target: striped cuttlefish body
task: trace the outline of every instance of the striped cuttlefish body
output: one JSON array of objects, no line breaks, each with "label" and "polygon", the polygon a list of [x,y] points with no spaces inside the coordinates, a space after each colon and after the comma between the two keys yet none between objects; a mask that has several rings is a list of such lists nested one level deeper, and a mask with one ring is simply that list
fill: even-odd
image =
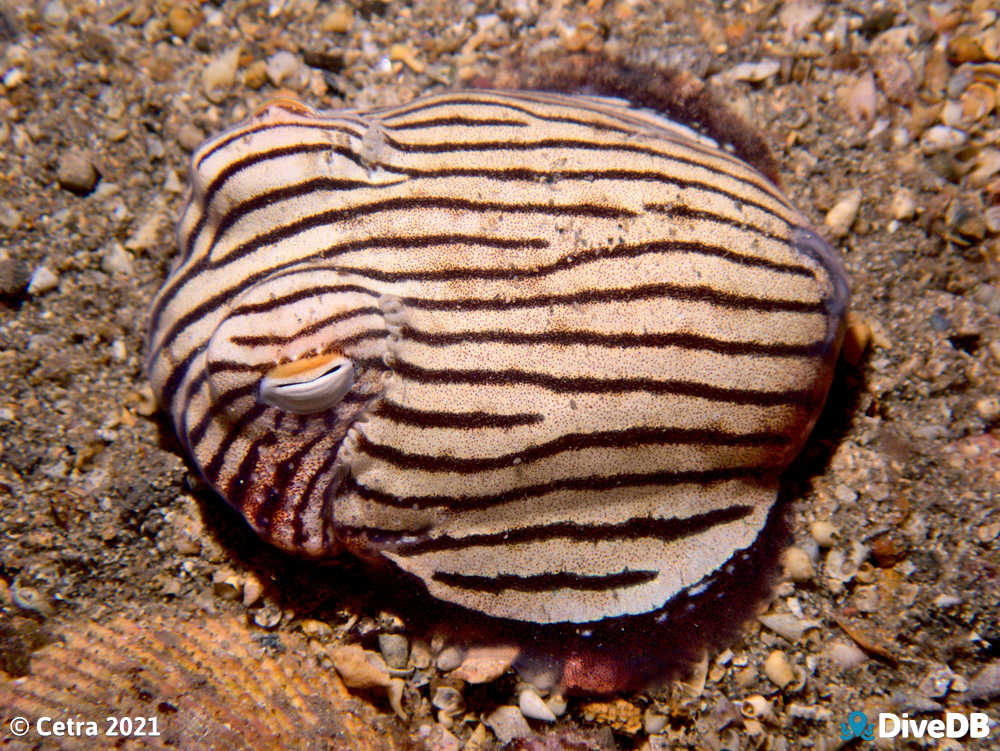
[{"label": "striped cuttlefish body", "polygon": [[389,563],[420,580],[433,597],[496,618],[539,624],[587,623],[658,611],[681,593],[695,593],[755,542],[776,502],[779,475],[801,448],[825,400],[842,334],[848,287],[841,261],[774,184],[743,160],[691,129],[616,98],[479,90],[431,96],[394,108],[316,112],[294,101],[277,101],[201,147],[193,157],[191,198],[179,226],[181,252],[151,310],[149,377],[204,478],[269,542],[304,557],[328,557],[345,548],[367,560]]}]

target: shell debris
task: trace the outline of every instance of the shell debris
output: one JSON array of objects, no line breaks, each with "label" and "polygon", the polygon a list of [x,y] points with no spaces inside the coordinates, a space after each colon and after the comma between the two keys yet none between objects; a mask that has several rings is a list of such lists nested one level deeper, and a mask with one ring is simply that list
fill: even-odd
[{"label": "shell debris", "polygon": [[[309,656],[279,635],[269,636],[266,649],[256,635],[234,617],[184,619],[165,615],[153,615],[134,620],[121,616],[107,625],[85,622],[62,631],[62,641],[44,646],[32,655],[29,675],[18,679],[0,675],[0,714],[5,728],[13,717],[68,716],[101,721],[107,716],[157,717],[160,736],[143,738],[143,748],[179,748],[201,751],[227,748],[266,751],[282,748],[327,749],[347,739],[350,748],[360,751],[392,751],[408,748],[397,725],[376,716],[374,708],[352,697],[334,672],[319,668]],[[49,748],[93,749],[93,738],[79,737],[46,738]],[[27,738],[23,747],[15,739],[12,748],[34,748]]]}]

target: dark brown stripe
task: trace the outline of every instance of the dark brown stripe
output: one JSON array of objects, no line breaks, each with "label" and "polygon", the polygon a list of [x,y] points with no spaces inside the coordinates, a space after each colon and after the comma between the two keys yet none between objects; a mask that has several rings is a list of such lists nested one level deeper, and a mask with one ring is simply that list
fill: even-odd
[{"label": "dark brown stripe", "polygon": [[724,340],[693,334],[672,332],[662,333],[608,333],[585,330],[540,332],[521,332],[505,330],[463,331],[443,333],[432,333],[405,326],[400,330],[403,337],[430,346],[447,346],[465,343],[493,343],[513,345],[547,345],[568,346],[579,345],[627,349],[642,347],[656,348],[669,347],[707,351],[728,355],[748,355],[778,357],[812,357],[823,353],[826,344],[822,340],[807,344],[797,344]]},{"label": "dark brown stripe", "polygon": [[653,212],[663,214],[671,218],[698,220],[730,226],[743,231],[753,232],[769,239],[776,240],[788,245],[789,235],[779,235],[768,232],[744,220],[736,219],[711,212],[694,208],[680,203],[670,204],[645,204],[644,209]]},{"label": "dark brown stripe", "polygon": [[394,183],[374,184],[364,181],[319,177],[300,183],[285,186],[259,194],[227,211],[217,226],[213,228],[213,235],[208,245],[214,246],[230,228],[243,217],[281,201],[303,196],[318,191],[338,191],[362,188],[378,189],[390,187],[406,180],[404,178]]},{"label": "dark brown stripe", "polygon": [[[665,159],[726,176],[769,196],[784,207],[789,208],[788,204],[772,186],[722,170],[710,164],[677,154],[671,154],[652,147],[631,143],[605,143],[601,141],[589,141],[578,138],[543,138],[536,141],[444,141],[437,143],[405,143],[385,134],[385,140],[393,148],[404,153],[415,154],[449,154],[459,152],[495,151],[499,152],[522,151],[526,152],[550,149],[571,149],[585,151],[626,152]],[[727,155],[722,149],[699,148],[695,141],[679,142],[662,134],[664,140],[671,141],[690,151],[699,152],[707,156],[720,157],[731,164],[747,168],[749,176],[759,174],[748,163]]]},{"label": "dark brown stripe", "polygon": [[[739,207],[746,205],[757,209],[787,226],[787,220],[775,213],[774,208],[741,192],[730,190],[716,183],[689,177],[682,178],[667,171],[624,169],[552,170],[541,170],[522,167],[504,167],[498,168],[476,167],[420,168],[385,163],[380,165],[388,171],[417,178],[483,177],[499,181],[522,181],[534,183],[563,180],[575,180],[587,182],[603,179],[612,180],[653,182],[675,186],[682,189],[693,188],[729,198]],[[753,182],[748,183],[771,197],[784,208],[790,208],[780,195],[774,195],[772,185],[762,180],[760,184]],[[689,165],[711,170],[707,165],[697,161],[663,153],[661,157]],[[723,172],[735,181],[747,184],[746,179]],[[733,159],[734,163],[746,166],[743,162]]]},{"label": "dark brown stripe", "polygon": [[[740,205],[746,204],[757,208],[787,226],[787,222],[763,204],[709,182],[680,178],[666,173],[644,170],[611,169],[603,170],[537,170],[526,168],[448,168],[422,169],[383,164],[386,170],[411,177],[430,179],[445,179],[457,177],[480,177],[498,181],[521,181],[535,183],[553,180],[575,180],[589,182],[600,180],[650,181],[675,185],[680,188],[696,188],[726,196]],[[322,187],[324,177],[316,181],[284,186],[262,194],[230,208],[223,219],[221,227],[215,231],[214,243],[224,230],[249,213],[274,202],[307,195]],[[721,219],[763,236],[783,241],[788,239],[748,223]],[[203,222],[198,223],[189,236],[188,245],[192,248],[204,226]],[[373,185],[361,182],[358,187],[380,188],[397,184]],[[189,254],[189,250],[182,255],[185,261]]]},{"label": "dark brown stripe", "polygon": [[[254,397],[259,389],[259,383],[250,383],[240,387],[232,389],[222,395],[213,397],[211,403],[204,411],[198,423],[187,432],[189,445],[193,454],[195,449],[203,439],[212,422],[220,417],[230,405],[243,398]],[[185,415],[189,411],[186,406]]]},{"label": "dark brown stripe", "polygon": [[[230,503],[242,512],[248,520],[256,517],[258,507],[248,506],[247,493],[251,488],[252,477],[259,463],[261,449],[272,446],[277,441],[277,436],[269,433],[260,436],[252,440],[236,470],[224,485],[218,489],[220,494]],[[233,441],[229,440],[223,443],[213,460],[219,456],[223,456]],[[271,499],[265,498],[260,500],[259,495],[254,499],[262,503],[268,503]],[[231,434],[234,439],[237,433]]]},{"label": "dark brown stripe", "polygon": [[[364,131],[359,132],[343,125],[347,118],[340,117],[335,120],[320,120],[305,122],[263,122],[259,125],[248,127],[239,127],[229,134],[218,135],[211,148],[199,156],[193,165],[193,169],[197,171],[205,161],[227,146],[236,141],[254,134],[270,130],[285,128],[296,128],[339,132],[346,133],[359,139],[363,138]],[[355,124],[362,128],[368,128],[368,122],[359,120]]]},{"label": "dark brown stripe", "polygon": [[657,571],[630,570],[626,568],[619,573],[607,575],[586,575],[564,572],[539,574],[526,576],[511,574],[504,574],[492,577],[443,572],[434,572],[432,579],[452,588],[498,593],[504,590],[538,593],[564,589],[570,589],[584,591],[601,591],[626,588],[650,582],[658,576]]},{"label": "dark brown stripe", "polygon": [[637,258],[645,255],[674,253],[703,255],[717,258],[746,267],[766,269],[807,278],[815,277],[814,269],[804,265],[784,263],[768,259],[735,252],[722,246],[690,241],[662,241],[632,245],[604,246],[572,253],[553,262],[525,267],[468,267],[456,266],[423,270],[386,271],[374,268],[336,267],[343,273],[354,274],[379,281],[451,281],[463,279],[506,280],[537,278],[592,263],[621,258]]},{"label": "dark brown stripe", "polygon": [[[202,317],[216,310],[254,284],[275,274],[281,268],[266,268],[241,280],[234,286],[227,288],[204,300],[179,318],[165,331],[161,340],[150,356],[156,356],[189,326],[196,324]],[[283,303],[273,304],[266,302],[241,306],[240,312],[266,312],[289,302],[308,297],[312,290],[306,289],[282,299]],[[327,285],[314,288],[317,294],[336,291],[357,292],[376,298],[378,294],[366,288],[355,285]]]},{"label": "dark brown stripe", "polygon": [[363,500],[391,507],[409,509],[443,508],[461,510],[490,508],[563,491],[603,492],[611,489],[668,486],[683,484],[707,485],[732,480],[759,481],[770,473],[776,473],[776,468],[752,466],[738,466],[706,470],[676,471],[665,470],[649,473],[624,473],[607,476],[591,476],[564,478],[543,483],[521,486],[499,493],[483,495],[420,495],[401,496],[365,486],[350,475],[344,478],[343,493],[356,493]]},{"label": "dark brown stripe", "polygon": [[242,158],[229,163],[220,171],[197,197],[197,203],[205,209],[189,238],[188,247],[184,249],[185,257],[190,253],[195,239],[203,227],[209,214],[207,210],[217,193],[230,178],[239,172],[264,162],[288,156],[321,152],[329,152],[336,153],[357,164],[361,164],[360,156],[345,147],[338,147],[328,142],[320,143],[299,143],[252,153]]},{"label": "dark brown stripe", "polygon": [[[403,303],[415,308],[430,310],[505,310],[566,304],[581,304],[605,302],[623,302],[660,297],[665,297],[694,302],[704,302],[729,308],[773,312],[825,313],[824,303],[793,300],[777,300],[725,293],[706,286],[686,286],[668,283],[607,290],[586,290],[561,295],[551,294],[518,299],[502,299],[463,298],[444,300],[428,300],[417,298],[404,298]],[[183,330],[251,285],[280,271],[280,267],[273,269],[265,269],[243,280],[236,286],[222,291],[204,301],[180,317],[164,334],[159,344],[150,354],[150,358],[156,357]],[[299,291],[291,295],[261,304],[243,306],[244,312],[261,312],[316,294],[328,291],[351,291],[378,297],[376,292],[357,285],[329,285]],[[193,350],[174,369],[164,387],[165,400],[172,400],[174,392],[199,350]],[[287,273],[304,273],[308,272],[292,268],[297,261]],[[425,371],[430,374],[448,371]]]},{"label": "dark brown stripe", "polygon": [[485,126],[515,127],[519,128],[528,127],[529,124],[523,121],[500,118],[486,118],[455,115],[453,116],[441,116],[412,121],[401,124],[391,125],[389,119],[384,120],[387,129],[393,131],[400,131],[418,129],[426,127],[457,126],[470,126],[474,127]]},{"label": "dark brown stripe", "polygon": [[[502,248],[543,248],[549,246],[547,241],[535,238],[501,238],[500,237],[461,235],[434,235],[411,237],[377,237],[351,241],[326,247],[305,258],[299,258],[284,265],[261,271],[243,282],[244,287],[267,276],[275,270],[286,269],[304,262],[329,259],[345,253],[369,249],[391,249],[420,248],[436,245],[463,244]],[[150,330],[155,331],[165,308],[187,282],[206,270],[222,267],[254,252],[265,245],[291,237],[301,230],[296,223],[261,235],[240,245],[221,259],[213,260],[206,254],[184,271],[169,278],[157,297],[150,313]]]},{"label": "dark brown stripe", "polygon": [[[223,487],[219,488],[219,474],[225,463],[226,454],[239,437],[243,434],[248,426],[262,415],[267,408],[267,405],[257,404],[252,407],[234,423],[229,424],[229,429],[209,459],[200,463],[202,473],[206,480],[234,505],[238,505],[237,496],[233,488],[234,481],[240,477],[239,472]],[[247,451],[238,470],[247,471],[247,458],[253,451]],[[256,442],[252,445],[256,447]]]},{"label": "dark brown stripe", "polygon": [[497,414],[478,411],[474,412],[456,412],[420,410],[406,407],[387,400],[383,398],[371,414],[396,423],[426,428],[478,429],[500,429],[540,423],[544,421],[544,415],[528,413]]},{"label": "dark brown stripe", "polygon": [[[354,318],[372,315],[381,315],[381,310],[375,306],[368,306],[360,308],[353,309],[329,316],[286,335],[270,334],[230,336],[229,342],[243,346],[278,346],[315,333],[329,326]],[[365,339],[378,337],[386,335],[387,331],[384,327],[367,329],[347,337],[341,337],[336,340],[341,347],[357,343]]]},{"label": "dark brown stripe", "polygon": [[703,302],[731,309],[767,312],[793,312],[825,315],[826,309],[823,303],[791,299],[776,299],[736,294],[722,291],[708,285],[685,285],[667,282],[608,289],[590,289],[560,294],[545,294],[512,299],[500,297],[487,299],[478,297],[445,299],[439,300],[408,297],[402,298],[404,303],[418,309],[431,310],[507,310],[519,308],[547,307],[555,305],[574,305],[610,302],[626,302],[664,297],[691,302]]},{"label": "dark brown stripe", "polygon": [[[588,119],[578,118],[567,115],[549,115],[531,108],[513,103],[509,92],[493,92],[493,99],[478,98],[467,93],[460,96],[451,96],[446,99],[434,101],[418,100],[410,105],[400,107],[396,105],[368,110],[373,115],[383,115],[382,122],[391,129],[397,129],[393,122],[398,119],[416,113],[446,107],[472,105],[476,107],[492,107],[519,112],[537,120],[574,125],[622,133],[634,133],[636,129]],[[616,119],[611,115],[600,111],[599,115],[609,120]],[[560,102],[557,106],[572,108],[571,102]],[[538,100],[523,100],[537,102]]]},{"label": "dark brown stripe", "polygon": [[422,383],[468,384],[498,386],[526,385],[539,387],[558,393],[592,393],[617,394],[637,391],[678,395],[734,404],[760,406],[793,405],[808,408],[816,407],[816,397],[811,390],[792,390],[772,391],[720,388],[696,381],[660,380],[649,378],[620,378],[564,377],[536,372],[511,369],[498,370],[478,369],[429,369],[397,358],[392,365],[393,371],[406,378]]},{"label": "dark brown stripe", "polygon": [[284,458],[278,466],[268,484],[264,500],[255,508],[253,518],[256,525],[262,534],[267,534],[270,529],[274,515],[278,508],[290,501],[290,486],[301,466],[303,460],[320,442],[328,439],[330,435],[321,431],[316,437],[303,443],[290,457]]},{"label": "dark brown stripe", "polygon": [[645,427],[587,433],[567,433],[551,441],[534,445],[513,453],[491,457],[463,457],[423,454],[403,451],[393,446],[373,442],[360,432],[357,441],[358,449],[368,455],[405,470],[417,470],[469,474],[527,465],[565,452],[601,448],[619,449],[637,446],[666,445],[675,444],[720,447],[740,447],[753,446],[782,447],[788,444],[788,436],[778,432],[764,431],[749,433],[733,433],[719,430]]},{"label": "dark brown stripe", "polygon": [[[440,536],[416,541],[393,544],[387,539],[382,540],[391,546],[392,552],[409,557],[431,552],[458,550],[482,546],[498,546],[566,539],[575,542],[595,542],[613,540],[633,540],[639,538],[652,538],[665,543],[700,534],[714,527],[743,519],[753,512],[752,505],[734,505],[686,517],[660,518],[634,518],[620,523],[591,525],[572,522],[562,522],[511,529],[496,533],[474,534],[460,537]],[[351,532],[364,533],[364,528],[356,528]],[[407,532],[405,536],[411,537],[413,533]]]},{"label": "dark brown stripe", "polygon": [[310,229],[329,224],[340,223],[382,212],[438,209],[449,211],[488,212],[509,213],[518,215],[535,214],[558,216],[575,216],[610,219],[621,219],[639,216],[635,211],[596,204],[580,203],[563,204],[545,203],[479,201],[449,196],[423,196],[407,197],[399,196],[380,200],[327,210],[300,219],[257,236],[212,264],[216,267],[224,265],[235,256],[241,256],[255,248],[276,243]]},{"label": "dark brown stripe", "polygon": [[[342,464],[338,475],[331,475],[338,461],[339,449],[339,443],[335,450],[331,449],[321,464],[315,468],[305,483],[302,494],[290,513],[293,530],[292,543],[295,548],[301,549],[305,541],[304,516],[304,510],[310,503],[314,494],[319,493],[323,504],[323,509],[329,511],[324,526],[327,530],[335,525],[332,510],[333,498],[338,497],[337,485],[344,476]],[[329,481],[322,487],[317,487],[322,479],[329,477]],[[332,540],[324,540],[324,545],[330,545]]]},{"label": "dark brown stripe", "polygon": [[[173,411],[173,405],[177,397],[177,393],[192,364],[204,352],[205,344],[193,349],[181,360],[174,365],[164,383],[162,390],[162,400],[165,405],[170,405],[170,411]],[[195,377],[187,390],[185,396],[183,406],[186,411],[192,395],[196,390],[189,387],[198,384],[208,375],[202,369]],[[150,360],[160,356],[161,348],[157,347],[150,354]]]}]

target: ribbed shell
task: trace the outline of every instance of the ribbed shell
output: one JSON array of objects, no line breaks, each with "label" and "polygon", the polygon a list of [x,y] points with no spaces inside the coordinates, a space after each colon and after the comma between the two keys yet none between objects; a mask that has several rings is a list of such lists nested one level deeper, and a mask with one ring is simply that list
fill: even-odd
[{"label": "ribbed shell", "polygon": [[[32,654],[29,676],[9,679],[0,671],[0,718],[5,732],[4,749],[92,749],[99,748],[274,751],[293,748],[311,751],[397,751],[410,747],[392,721],[381,722],[372,706],[351,697],[332,669],[319,667],[301,644],[292,644],[288,635],[254,633],[233,617],[202,617],[185,620],[172,616],[148,615],[136,620],[120,617],[107,624],[81,623],[62,630],[57,641]],[[75,735],[39,737],[36,724],[41,717],[96,723],[96,736],[85,735],[86,728],[80,725]],[[14,717],[27,718],[32,728],[23,738],[14,738],[7,728]],[[117,736],[108,735],[110,717],[131,719],[131,724],[118,726]],[[52,731],[51,722],[41,729]]]},{"label": "ribbed shell", "polygon": [[[388,109],[318,113],[292,102],[276,102],[195,152],[191,200],[179,224],[180,256],[152,308],[149,378],[206,479],[269,541],[296,554],[326,557],[344,545],[360,555],[393,563],[422,580],[432,595],[492,616],[539,623],[586,622],[656,610],[686,588],[699,584],[755,540],[775,500],[779,473],[800,449],[824,402],[840,338],[848,287],[840,260],[771,182],[737,157],[682,125],[615,99],[526,92],[469,91],[433,96]],[[295,415],[259,400],[261,379],[278,365],[337,355],[349,357],[357,372],[352,388],[336,406],[316,414]]]}]

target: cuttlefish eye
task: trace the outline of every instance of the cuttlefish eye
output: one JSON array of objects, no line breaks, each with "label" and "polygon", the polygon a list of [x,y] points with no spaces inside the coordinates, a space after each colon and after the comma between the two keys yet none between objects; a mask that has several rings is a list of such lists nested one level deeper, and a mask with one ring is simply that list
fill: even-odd
[{"label": "cuttlefish eye", "polygon": [[354,384],[356,373],[352,361],[345,357],[333,354],[316,356],[278,365],[269,371],[261,380],[258,395],[258,401],[285,411],[297,414],[311,414],[325,411],[333,407],[341,401]]},{"label": "cuttlefish eye", "polygon": [[340,434],[378,390],[388,329],[376,299],[343,283],[336,272],[305,265],[271,276],[251,286],[225,310],[207,343],[204,356],[211,410],[216,419],[239,425],[249,434],[262,435],[270,431],[298,435],[325,431]]}]

